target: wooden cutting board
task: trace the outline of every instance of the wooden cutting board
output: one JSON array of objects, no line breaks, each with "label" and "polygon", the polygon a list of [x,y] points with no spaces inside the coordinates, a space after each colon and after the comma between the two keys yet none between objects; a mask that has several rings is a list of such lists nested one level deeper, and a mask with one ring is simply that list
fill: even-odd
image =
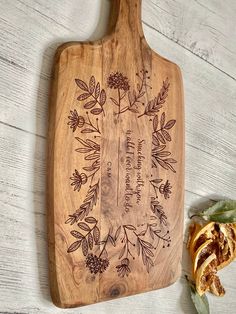
[{"label": "wooden cutting board", "polygon": [[53,301],[59,307],[75,307],[161,288],[172,284],[180,276],[183,232],[184,160],[184,123],[182,79],[179,67],[151,50],[144,37],[141,24],[141,0],[114,0],[111,22],[111,32],[104,39],[94,42],[68,43],[60,47],[56,55],[50,109],[48,193],[48,220],[51,293]]}]

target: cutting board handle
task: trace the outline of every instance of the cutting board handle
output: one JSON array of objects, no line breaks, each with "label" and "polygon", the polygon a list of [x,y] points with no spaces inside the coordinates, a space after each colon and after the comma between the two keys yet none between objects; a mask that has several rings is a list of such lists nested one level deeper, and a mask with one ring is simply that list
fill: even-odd
[{"label": "cutting board handle", "polygon": [[133,37],[144,37],[142,26],[141,14],[142,0],[113,0],[112,6],[111,19],[110,23],[111,28],[118,37],[123,38],[129,38],[129,33]]}]

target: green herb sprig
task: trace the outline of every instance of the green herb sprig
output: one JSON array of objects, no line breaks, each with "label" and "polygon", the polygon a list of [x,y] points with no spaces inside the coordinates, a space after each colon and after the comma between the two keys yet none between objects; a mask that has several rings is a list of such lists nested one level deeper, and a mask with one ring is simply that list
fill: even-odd
[{"label": "green herb sprig", "polygon": [[218,201],[217,203],[210,207],[200,212],[196,212],[195,214],[190,217],[191,218],[196,217],[194,216],[200,217],[207,221],[210,221],[222,223],[236,223],[236,201],[234,200],[221,200],[223,201]]},{"label": "green herb sprig", "polygon": [[198,314],[210,314],[210,312],[208,300],[205,294],[201,296],[200,296],[196,290],[196,287],[194,282],[190,280],[189,280],[187,276],[185,276],[187,281],[189,285],[191,297],[192,300]]}]

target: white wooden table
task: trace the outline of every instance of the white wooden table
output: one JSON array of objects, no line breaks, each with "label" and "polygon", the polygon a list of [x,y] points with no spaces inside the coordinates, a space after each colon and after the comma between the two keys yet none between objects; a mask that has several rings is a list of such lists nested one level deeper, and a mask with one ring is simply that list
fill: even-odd
[{"label": "white wooden table", "polygon": [[[48,284],[45,200],[47,111],[51,65],[56,47],[63,42],[74,40],[97,39],[105,33],[109,10],[109,0],[0,0],[0,164],[1,168],[0,177],[0,313],[68,313],[101,313],[134,314],[157,313],[194,313],[184,276],[190,270],[187,252],[184,249],[182,278],[172,286],[158,291],[66,311],[56,308],[50,301]],[[187,224],[187,212],[191,207],[200,208],[208,203],[210,199],[236,198],[236,115],[236,0],[143,0],[143,25],[145,34],[150,46],[162,55],[180,65],[184,76],[186,116],[186,157],[185,214]],[[224,298],[208,297],[213,314],[236,313],[236,261],[219,274],[227,292]]]}]

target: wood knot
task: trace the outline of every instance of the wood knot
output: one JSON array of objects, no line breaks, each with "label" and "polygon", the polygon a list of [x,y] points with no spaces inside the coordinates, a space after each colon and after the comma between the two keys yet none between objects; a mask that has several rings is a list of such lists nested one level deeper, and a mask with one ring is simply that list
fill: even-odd
[{"label": "wood knot", "polygon": [[124,285],[120,283],[118,284],[116,284],[112,286],[111,287],[109,290],[109,297],[114,298],[116,298],[123,295],[125,293],[126,289]]},{"label": "wood knot", "polygon": [[114,298],[119,296],[120,295],[120,291],[119,288],[116,287],[112,289],[110,293],[110,297]]}]

